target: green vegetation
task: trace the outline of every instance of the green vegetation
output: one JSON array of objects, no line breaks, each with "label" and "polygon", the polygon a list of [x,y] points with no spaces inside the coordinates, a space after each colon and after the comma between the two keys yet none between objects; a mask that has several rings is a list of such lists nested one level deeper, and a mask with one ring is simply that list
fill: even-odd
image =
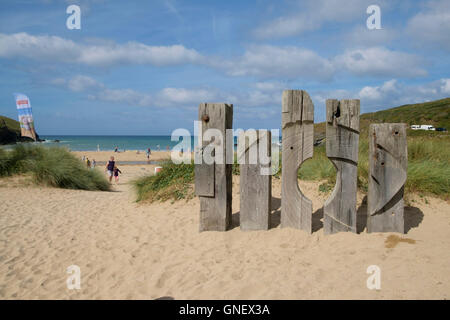
[{"label": "green vegetation", "polygon": [[78,159],[66,149],[53,147],[31,146],[18,145],[11,150],[4,150],[0,148],[0,177],[4,177],[19,174],[31,174],[35,183],[42,185],[71,189],[93,190],[110,191],[110,184],[100,171],[89,169]]},{"label": "green vegetation", "polygon": [[[21,134],[20,126],[19,122],[13,119],[4,116],[0,116],[0,145],[13,144],[17,142],[32,142],[33,139],[26,137],[22,137]],[[38,140],[39,138],[38,134],[37,136]]]},{"label": "green vegetation", "polygon": [[447,98],[439,100],[423,103],[405,105],[372,113],[368,113],[361,115],[361,120],[368,120],[371,122],[387,122],[392,123],[401,122],[409,124],[407,125],[420,124],[430,124],[436,127],[444,127],[450,130],[450,98]]},{"label": "green vegetation", "polygon": [[3,116],[0,115],[0,127],[6,126],[9,130],[14,131],[16,134],[20,135],[20,126],[19,122],[13,119]]},{"label": "green vegetation", "polygon": [[133,185],[137,193],[137,201],[141,201],[146,200],[152,202],[156,200],[165,201],[171,199],[176,200],[193,197],[193,192],[192,183],[194,179],[194,164],[175,164],[169,161],[168,161],[160,165],[164,168],[156,175],[142,177],[132,182]]}]

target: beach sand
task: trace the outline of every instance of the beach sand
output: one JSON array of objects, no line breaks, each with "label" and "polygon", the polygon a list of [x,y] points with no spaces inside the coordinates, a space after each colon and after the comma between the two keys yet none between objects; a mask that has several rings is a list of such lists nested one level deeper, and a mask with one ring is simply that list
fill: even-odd
[{"label": "beach sand", "polygon": [[[94,159],[98,162],[107,162],[112,155],[115,159],[119,165],[121,161],[147,161],[147,157],[146,153],[141,151],[138,155],[137,150],[130,150],[123,152],[117,152],[117,153],[110,151],[73,151],[71,152],[80,159],[84,156],[92,160]],[[166,159],[170,159],[170,151],[152,151],[150,157],[150,161],[160,161]]]},{"label": "beach sand", "polygon": [[[239,198],[239,177],[233,177],[233,228],[226,232],[199,232],[199,200],[144,204],[136,204],[132,188],[127,182],[141,175],[153,172],[154,165],[125,165],[121,167],[123,175],[114,192],[95,192],[39,187],[28,184],[21,186],[20,179],[0,179],[0,299],[155,299],[163,296],[178,299],[449,299],[450,292],[450,207],[448,202],[436,198],[412,196],[412,205],[406,208],[407,225],[410,229],[406,235],[390,233],[360,234],[343,233],[325,236],[321,227],[321,208],[328,195],[318,192],[318,182],[300,182],[301,189],[314,202],[314,233],[310,236],[301,230],[279,228],[281,183],[279,179],[273,179],[273,228],[268,231],[242,232],[238,226]],[[366,285],[367,267],[375,264],[381,268],[381,290],[369,290]],[[81,270],[81,290],[69,290],[65,282],[69,276],[65,270],[71,265],[78,265]],[[118,161],[135,161],[132,152],[114,155]],[[106,160],[112,153],[94,153],[97,161]],[[363,205],[359,210],[361,219],[365,210]],[[362,200],[362,195],[358,195],[358,207]]]}]

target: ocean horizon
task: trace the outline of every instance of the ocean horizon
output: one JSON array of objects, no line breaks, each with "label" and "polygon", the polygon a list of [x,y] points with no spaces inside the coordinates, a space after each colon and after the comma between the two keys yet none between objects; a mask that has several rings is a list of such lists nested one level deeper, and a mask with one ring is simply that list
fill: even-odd
[{"label": "ocean horizon", "polygon": [[[146,150],[149,148],[154,151],[171,149],[181,141],[181,137],[178,141],[172,141],[170,135],[150,135],[146,136],[130,135],[58,135],[41,135],[40,138],[44,140],[43,144],[50,146],[57,146],[66,147],[73,151],[97,151],[98,149],[101,151],[110,151],[118,147],[119,151],[130,150]],[[194,137],[191,137],[191,145],[194,146]]]},{"label": "ocean horizon", "polygon": [[[146,136],[136,135],[119,135],[115,136],[109,135],[41,135],[40,138],[47,141],[36,143],[48,146],[57,146],[66,147],[73,151],[111,151],[118,147],[119,151],[130,150],[138,150],[143,151],[149,148],[153,151],[163,151],[170,150],[182,141],[182,138],[173,142],[170,135],[150,135]],[[195,136],[191,136],[191,149],[192,151],[197,140]],[[237,143],[237,137],[235,137],[235,143]],[[276,142],[275,136],[272,142]]]}]

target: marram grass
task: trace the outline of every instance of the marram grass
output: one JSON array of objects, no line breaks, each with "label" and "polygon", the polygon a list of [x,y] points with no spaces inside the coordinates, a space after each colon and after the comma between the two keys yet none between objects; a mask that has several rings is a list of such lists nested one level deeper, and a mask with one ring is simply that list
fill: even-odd
[{"label": "marram grass", "polygon": [[85,164],[64,148],[35,146],[27,145],[18,145],[8,152],[0,148],[0,177],[9,176],[17,174],[31,174],[35,183],[37,184],[69,189],[94,190],[109,191],[111,187],[109,183],[100,171],[96,170],[88,169]]}]

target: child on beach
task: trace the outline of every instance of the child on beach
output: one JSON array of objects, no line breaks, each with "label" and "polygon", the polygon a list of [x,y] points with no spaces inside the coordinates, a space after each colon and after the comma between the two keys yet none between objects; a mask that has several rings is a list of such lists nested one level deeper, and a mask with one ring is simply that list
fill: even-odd
[{"label": "child on beach", "polygon": [[118,183],[119,179],[119,173],[122,174],[122,173],[117,167],[116,165],[114,168],[114,176],[116,184]]}]

